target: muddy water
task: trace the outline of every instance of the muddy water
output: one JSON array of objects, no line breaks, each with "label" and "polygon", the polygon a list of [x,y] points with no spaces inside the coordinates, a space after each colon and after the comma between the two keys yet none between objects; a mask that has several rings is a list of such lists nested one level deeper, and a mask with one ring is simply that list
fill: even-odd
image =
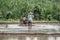
[{"label": "muddy water", "polygon": [[43,38],[45,37],[35,37],[23,36],[25,37],[19,36],[2,36],[1,35],[0,40],[60,40],[60,37],[57,37],[51,36]]},{"label": "muddy water", "polygon": [[0,40],[25,40],[25,38],[20,36],[2,36],[1,35]]},{"label": "muddy water", "polygon": [[[39,37],[36,36],[35,38],[34,36],[31,35],[32,37],[29,36],[17,36],[15,35],[13,36],[13,35],[5,35],[5,36],[0,35],[0,40],[60,40],[60,37],[56,37],[56,36],[41,37],[41,36]],[[60,25],[57,25],[57,24],[36,24],[32,27],[32,31],[34,28],[35,30],[40,30],[40,29],[55,29],[56,30],[56,29],[60,29]],[[15,30],[16,30],[15,28],[20,28],[22,30],[22,29],[27,29],[28,27],[22,27],[22,26],[18,26],[17,24],[10,24],[8,25],[8,28],[5,28],[5,25],[3,24],[4,25],[3,28],[4,28],[4,30],[2,30],[2,25],[0,25],[1,28],[0,28],[0,32],[1,30],[3,31],[5,31],[5,29],[8,29],[9,31],[12,31],[12,32],[15,31],[16,32]],[[14,29],[13,31],[8,29],[8,28],[13,28]],[[44,27],[46,27],[44,28]],[[60,31],[59,31],[60,32]]]},{"label": "muddy water", "polygon": [[8,37],[4,38],[0,38],[0,40],[38,40],[38,38],[37,37],[33,38],[25,37],[27,38],[22,37],[24,38],[14,37]]}]

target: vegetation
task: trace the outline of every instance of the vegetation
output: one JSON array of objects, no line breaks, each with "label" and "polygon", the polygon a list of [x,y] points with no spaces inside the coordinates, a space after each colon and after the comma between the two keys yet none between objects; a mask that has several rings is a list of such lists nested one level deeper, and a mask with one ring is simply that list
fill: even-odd
[{"label": "vegetation", "polygon": [[34,16],[34,20],[43,20],[48,21],[46,20],[52,21],[53,20],[60,21],[60,0],[0,0],[0,20],[9,20],[13,19],[14,20],[18,20],[22,18],[20,17],[26,16],[27,17],[29,11],[31,10],[33,12]]}]

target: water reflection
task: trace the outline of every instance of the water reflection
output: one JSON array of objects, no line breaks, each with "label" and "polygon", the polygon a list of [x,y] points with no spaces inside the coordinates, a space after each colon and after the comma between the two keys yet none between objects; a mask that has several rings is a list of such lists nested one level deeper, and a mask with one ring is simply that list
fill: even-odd
[{"label": "water reflection", "polygon": [[31,40],[31,38],[30,37],[26,37],[26,40]]},{"label": "water reflection", "polygon": [[0,37],[0,40],[38,40],[38,37],[27,37],[29,36],[25,37],[19,36],[21,37],[17,36],[16,37],[14,36],[4,36],[6,37],[2,36],[4,37]]},{"label": "water reflection", "polygon": [[3,37],[5,36],[1,37],[0,36],[0,40],[60,40],[60,37],[56,37],[52,36],[45,37],[39,36],[41,37],[35,37],[31,36],[33,37],[27,37],[29,36],[24,37],[20,36],[21,37],[17,36],[8,36],[10,37],[7,36]]},{"label": "water reflection", "polygon": [[19,40],[19,38],[17,37],[13,37],[9,36],[11,37],[4,37],[0,38],[0,40]]},{"label": "water reflection", "polygon": [[55,37],[50,36],[49,35],[48,40],[55,40]]}]

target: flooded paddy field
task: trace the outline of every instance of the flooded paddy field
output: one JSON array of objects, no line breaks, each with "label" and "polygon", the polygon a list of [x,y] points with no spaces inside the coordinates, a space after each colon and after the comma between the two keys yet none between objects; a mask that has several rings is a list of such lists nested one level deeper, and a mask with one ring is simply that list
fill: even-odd
[{"label": "flooded paddy field", "polygon": [[[7,24],[7,26],[6,28],[6,24],[0,24],[0,40],[60,40],[60,23],[37,23],[33,24],[33,25],[31,29],[28,29],[29,26],[20,26],[20,24]],[[29,30],[31,31],[28,31]]]}]

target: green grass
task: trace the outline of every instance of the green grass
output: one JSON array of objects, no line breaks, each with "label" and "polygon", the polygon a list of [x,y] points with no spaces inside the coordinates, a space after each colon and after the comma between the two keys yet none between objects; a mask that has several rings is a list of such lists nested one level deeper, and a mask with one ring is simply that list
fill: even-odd
[{"label": "green grass", "polygon": [[32,22],[60,22],[60,21],[54,20],[48,21],[50,20],[35,20]]},{"label": "green grass", "polygon": [[[0,19],[0,22],[6,22],[11,23],[16,22],[20,22],[20,19],[10,19],[6,20],[4,19]],[[33,20],[33,22],[60,22],[60,21],[54,20],[48,21],[50,20]]]}]

